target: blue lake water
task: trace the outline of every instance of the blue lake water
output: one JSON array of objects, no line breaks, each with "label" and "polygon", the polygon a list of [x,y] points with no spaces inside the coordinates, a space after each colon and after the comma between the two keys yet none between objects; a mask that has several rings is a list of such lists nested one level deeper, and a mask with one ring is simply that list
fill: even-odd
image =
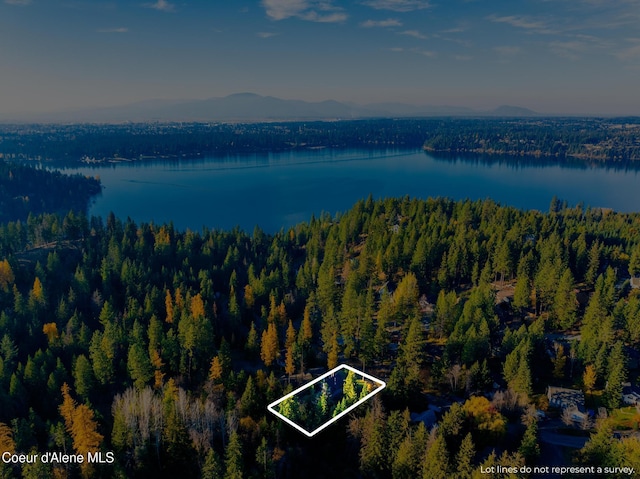
[{"label": "blue lake water", "polygon": [[120,218],[130,217],[136,221],[173,222],[177,228],[198,230],[203,227],[228,229],[237,225],[250,232],[256,224],[269,233],[294,225],[322,212],[334,213],[349,209],[357,200],[371,195],[375,198],[407,195],[421,198],[444,196],[456,199],[476,199],[491,198],[504,205],[546,211],[554,194],[571,205],[582,202],[587,206],[612,208],[617,211],[640,211],[640,171],[589,166],[579,162],[558,164],[537,160],[510,159],[488,160],[455,157],[445,158],[414,150],[330,150],[326,149],[188,160],[150,160],[112,164],[108,166],[85,166],[70,170],[93,176],[99,175],[105,188],[90,208],[90,214],[105,216],[112,210]]}]

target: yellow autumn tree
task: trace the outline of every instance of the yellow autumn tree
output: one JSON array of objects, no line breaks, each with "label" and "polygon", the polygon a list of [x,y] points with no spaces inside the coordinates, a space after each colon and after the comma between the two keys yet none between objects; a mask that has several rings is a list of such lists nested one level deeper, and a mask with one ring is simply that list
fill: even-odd
[{"label": "yellow autumn tree", "polygon": [[54,341],[59,338],[59,334],[56,323],[54,322],[50,322],[52,323],[45,323],[43,326],[43,333],[47,336],[49,344],[50,344]]},{"label": "yellow autumn tree", "polygon": [[62,403],[59,407],[59,411],[61,415],[65,422],[65,427],[68,432],[71,432],[73,424],[73,417],[76,406],[75,400],[71,397],[70,393],[70,389],[69,385],[65,382],[62,386],[61,390],[63,399]]},{"label": "yellow autumn tree", "polygon": [[155,233],[154,240],[154,247],[156,251],[160,250],[161,251],[166,247],[170,246],[171,240],[170,233],[164,225]]},{"label": "yellow autumn tree", "polygon": [[[104,437],[97,431],[98,427],[97,421],[95,420],[93,411],[85,404],[77,405],[76,401],[71,397],[70,388],[65,381],[61,389],[63,398],[63,402],[59,407],[59,411],[64,420],[66,430],[71,435],[74,449],[77,454],[84,454],[97,452]],[[90,474],[91,465],[85,462],[80,466],[84,477],[88,477]]]},{"label": "yellow autumn tree", "polygon": [[11,267],[7,259],[4,259],[0,264],[0,287],[3,291],[8,292],[9,290],[9,286],[15,281],[15,277]]},{"label": "yellow autumn tree", "polygon": [[331,346],[329,351],[327,355],[327,365],[330,370],[336,367],[338,363],[339,345],[338,341],[337,332],[334,332],[331,339]]},{"label": "yellow autumn tree", "polygon": [[255,303],[255,299],[253,289],[248,283],[244,288],[244,298],[245,304],[247,308],[251,308],[253,307]]},{"label": "yellow autumn tree", "polygon": [[583,382],[584,386],[588,393],[591,393],[595,387],[597,379],[597,375],[595,367],[591,364],[587,365],[583,374]]},{"label": "yellow autumn tree", "polygon": [[13,453],[15,452],[15,442],[14,442],[11,428],[7,425],[3,423],[0,423],[0,453],[8,452]]},{"label": "yellow autumn tree", "polygon": [[285,344],[286,348],[290,348],[295,342],[296,336],[296,332],[291,320],[289,320],[288,327],[286,333],[286,340]]},{"label": "yellow autumn tree", "polygon": [[470,418],[480,432],[487,434],[496,438],[502,437],[506,433],[507,423],[506,418],[498,412],[488,399],[482,396],[473,396],[464,403],[463,410]]},{"label": "yellow autumn tree", "polygon": [[295,372],[294,357],[294,352],[293,345],[289,347],[288,347],[286,351],[285,362],[285,372],[290,376]]},{"label": "yellow autumn tree", "polygon": [[205,312],[204,303],[200,294],[200,292],[191,298],[190,309],[192,317],[197,319],[205,317]]},{"label": "yellow autumn tree", "polygon": [[168,288],[166,291],[165,300],[166,318],[166,322],[171,324],[174,320],[174,317],[173,300],[170,292]]},{"label": "yellow autumn tree", "polygon": [[89,452],[97,452],[102,441],[103,436],[97,432],[97,421],[95,421],[93,411],[84,404],[77,406],[74,412],[71,433],[73,441],[73,447],[78,454],[85,454]]},{"label": "yellow autumn tree", "polygon": [[152,350],[150,358],[153,366],[155,368],[154,373],[154,388],[158,389],[162,388],[165,374],[162,370],[164,364],[160,355],[157,350]]},{"label": "yellow autumn tree", "polygon": [[215,382],[219,381],[222,377],[223,373],[223,368],[219,356],[216,355],[211,362],[209,373],[209,379]]},{"label": "yellow autumn tree", "polygon": [[261,358],[264,362],[266,366],[270,366],[277,358],[279,354],[279,349],[277,333],[275,324],[271,322],[268,326],[267,330],[264,331],[262,335],[261,348]]},{"label": "yellow autumn tree", "polygon": [[44,289],[40,279],[36,275],[33,285],[32,289],[29,296],[29,301],[32,305],[36,304],[40,306],[44,305],[45,302]]},{"label": "yellow autumn tree", "polygon": [[277,313],[278,323],[280,326],[284,326],[287,322],[287,317],[285,305],[283,301],[282,300],[277,309]]},{"label": "yellow autumn tree", "polygon": [[302,331],[302,338],[305,344],[308,344],[311,340],[313,335],[313,331],[310,316],[310,309],[308,305],[304,309],[303,319],[301,327]]},{"label": "yellow autumn tree", "polygon": [[174,303],[176,308],[180,311],[184,306],[184,300],[180,288],[176,288],[175,293],[175,299]]}]

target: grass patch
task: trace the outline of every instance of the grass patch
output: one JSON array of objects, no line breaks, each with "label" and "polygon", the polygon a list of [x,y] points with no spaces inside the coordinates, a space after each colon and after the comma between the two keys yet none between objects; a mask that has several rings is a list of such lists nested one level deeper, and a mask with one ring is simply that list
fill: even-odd
[{"label": "grass patch", "polygon": [[640,426],[640,415],[635,407],[631,406],[613,410],[610,416],[614,429],[631,429],[638,430]]}]

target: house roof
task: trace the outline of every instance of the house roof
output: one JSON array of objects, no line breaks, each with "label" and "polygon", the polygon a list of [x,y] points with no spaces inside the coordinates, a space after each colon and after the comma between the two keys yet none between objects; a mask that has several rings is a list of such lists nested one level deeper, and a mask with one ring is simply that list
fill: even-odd
[{"label": "house roof", "polygon": [[567,408],[574,407],[579,409],[583,409],[585,400],[583,391],[573,389],[551,386],[549,385],[547,395],[551,404],[555,406],[559,406],[563,408]]}]

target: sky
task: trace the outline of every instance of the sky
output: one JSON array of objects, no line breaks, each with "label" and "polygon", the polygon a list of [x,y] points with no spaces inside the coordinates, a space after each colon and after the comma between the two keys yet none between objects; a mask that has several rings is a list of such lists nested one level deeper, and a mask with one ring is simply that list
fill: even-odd
[{"label": "sky", "polygon": [[526,107],[545,114],[640,115],[640,0],[197,0],[128,0],[124,1],[80,0],[0,0],[0,114],[43,112],[125,104],[148,99],[202,99],[244,92],[310,101],[333,100],[358,103],[399,102],[421,105],[445,105],[489,109],[506,104]]}]

